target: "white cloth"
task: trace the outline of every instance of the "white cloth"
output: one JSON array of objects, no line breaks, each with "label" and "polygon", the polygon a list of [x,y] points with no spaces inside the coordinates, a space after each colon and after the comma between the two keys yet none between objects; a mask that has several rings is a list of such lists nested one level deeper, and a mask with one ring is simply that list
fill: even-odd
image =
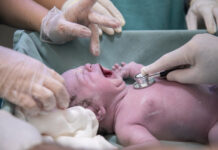
[{"label": "white cloth", "polygon": [[89,110],[79,106],[75,106],[77,107],[72,107],[65,110],[56,110],[52,112],[44,112],[42,113],[38,116],[34,117],[30,117],[26,116],[26,120],[38,129],[41,134],[46,135],[45,138],[44,136],[45,141],[56,142],[59,144],[73,148],[87,149],[100,149],[98,150],[105,149],[113,149],[117,148],[115,147],[107,141],[101,136],[100,135],[96,136],[99,124],[94,113]]},{"label": "white cloth", "polygon": [[0,150],[26,150],[42,142],[42,139],[40,133],[37,131],[38,130],[28,123],[13,116],[9,113],[3,110],[0,110]]}]

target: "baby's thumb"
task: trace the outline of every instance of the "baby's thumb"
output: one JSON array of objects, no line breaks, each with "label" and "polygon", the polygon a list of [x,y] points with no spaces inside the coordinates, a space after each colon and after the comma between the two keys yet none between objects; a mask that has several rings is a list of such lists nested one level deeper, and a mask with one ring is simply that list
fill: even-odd
[{"label": "baby's thumb", "polygon": [[167,80],[171,81],[175,81],[181,83],[188,83],[186,84],[198,83],[198,79],[195,69],[191,68],[186,68],[188,69],[178,69],[169,73],[168,72],[167,79]]}]

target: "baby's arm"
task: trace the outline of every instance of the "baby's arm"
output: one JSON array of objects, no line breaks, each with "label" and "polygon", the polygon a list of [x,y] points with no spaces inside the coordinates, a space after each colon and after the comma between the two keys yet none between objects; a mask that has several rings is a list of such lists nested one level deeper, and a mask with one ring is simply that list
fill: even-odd
[{"label": "baby's arm", "polygon": [[116,130],[116,134],[120,143],[125,146],[140,144],[147,145],[147,146],[158,145],[159,143],[159,141],[152,135],[151,134],[146,128],[140,125],[136,124],[133,124],[129,125],[121,126],[123,127],[118,129],[120,130]]},{"label": "baby's arm", "polygon": [[134,78],[135,76],[135,75],[139,74],[141,69],[143,66],[143,65],[135,63],[136,62],[131,62],[127,64],[123,63],[119,64],[121,65],[117,64],[115,64],[112,69],[115,73],[119,74],[121,77],[126,78],[131,77],[129,78]]}]

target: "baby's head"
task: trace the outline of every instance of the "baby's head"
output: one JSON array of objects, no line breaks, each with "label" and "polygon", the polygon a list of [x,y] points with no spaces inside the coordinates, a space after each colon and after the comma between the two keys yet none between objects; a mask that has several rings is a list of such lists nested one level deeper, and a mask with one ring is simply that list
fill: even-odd
[{"label": "baby's head", "polygon": [[92,110],[96,115],[99,121],[101,118],[103,116],[101,115],[105,113],[105,109],[110,106],[115,98],[123,89],[125,84],[120,76],[116,75],[113,71],[110,70],[105,68],[98,64],[87,64],[74,69],[72,69],[67,71],[62,74],[63,77],[65,81],[66,87],[69,93],[71,98],[71,102],[70,106],[74,106],[79,105]]}]

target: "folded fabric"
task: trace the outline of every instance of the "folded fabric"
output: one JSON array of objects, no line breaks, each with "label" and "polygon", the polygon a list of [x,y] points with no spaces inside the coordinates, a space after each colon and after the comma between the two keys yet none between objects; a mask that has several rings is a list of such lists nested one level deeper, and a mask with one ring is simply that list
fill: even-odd
[{"label": "folded fabric", "polygon": [[30,148],[35,145],[39,144],[43,141],[42,140],[40,133],[37,131],[38,130],[28,123],[13,116],[9,113],[3,110],[0,110],[0,149],[3,150],[25,150]]},{"label": "folded fabric", "polygon": [[46,136],[45,141],[55,142],[64,146],[67,146],[73,148],[79,148],[84,149],[86,148],[98,150],[105,149],[115,149],[115,146],[114,146],[105,140],[102,136],[98,135],[97,134],[98,127],[99,125],[95,115],[92,111],[89,110],[79,106],[75,106],[77,107],[72,107],[65,110],[59,110],[57,109],[51,112],[44,112],[40,113],[40,115],[34,117],[26,116],[18,109],[16,111],[16,115],[19,117],[24,119],[38,129],[38,130],[41,134]]}]

